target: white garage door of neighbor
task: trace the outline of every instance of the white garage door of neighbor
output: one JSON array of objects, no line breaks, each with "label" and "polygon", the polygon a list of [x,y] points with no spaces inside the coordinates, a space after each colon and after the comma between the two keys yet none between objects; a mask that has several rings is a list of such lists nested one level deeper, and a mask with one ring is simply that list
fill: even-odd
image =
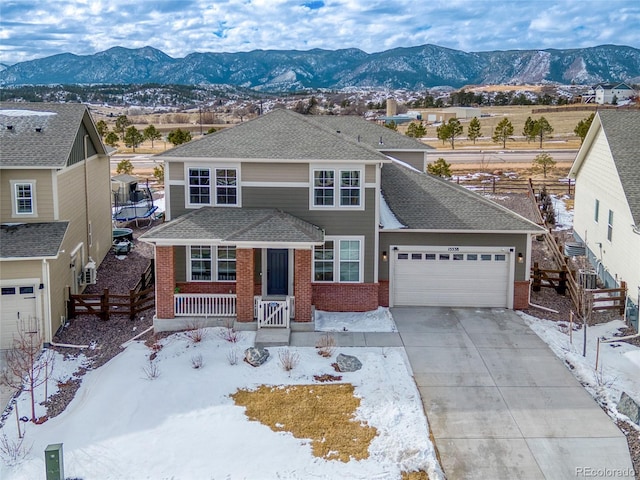
[{"label": "white garage door of neighbor", "polygon": [[12,347],[13,339],[16,335],[18,331],[18,325],[21,320],[28,321],[27,328],[33,323],[37,329],[36,308],[36,290],[34,285],[18,285],[4,286],[1,287],[0,303],[1,326],[0,345],[0,349],[8,349]]},{"label": "white garage door of neighbor", "polygon": [[393,302],[394,306],[450,306],[473,307],[509,307],[511,283],[511,277],[513,249],[506,248],[470,247],[449,247],[444,250],[440,247],[399,247],[393,254],[392,276]]}]

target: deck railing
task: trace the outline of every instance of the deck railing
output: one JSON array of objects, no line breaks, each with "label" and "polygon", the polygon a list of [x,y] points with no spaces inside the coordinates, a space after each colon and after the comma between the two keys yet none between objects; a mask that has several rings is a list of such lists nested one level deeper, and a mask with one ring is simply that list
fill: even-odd
[{"label": "deck railing", "polygon": [[175,316],[196,316],[219,317],[236,317],[236,294],[174,294],[174,310]]}]

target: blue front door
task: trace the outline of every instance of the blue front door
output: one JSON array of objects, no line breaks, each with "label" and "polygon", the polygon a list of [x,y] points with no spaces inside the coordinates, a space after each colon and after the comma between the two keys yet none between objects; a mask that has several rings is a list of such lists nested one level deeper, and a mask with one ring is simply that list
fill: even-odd
[{"label": "blue front door", "polygon": [[267,295],[288,295],[288,249],[267,249]]}]

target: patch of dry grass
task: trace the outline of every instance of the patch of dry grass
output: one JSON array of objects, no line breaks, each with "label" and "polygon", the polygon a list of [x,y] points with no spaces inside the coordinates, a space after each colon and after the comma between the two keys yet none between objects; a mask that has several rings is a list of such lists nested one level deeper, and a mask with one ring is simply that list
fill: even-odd
[{"label": "patch of dry grass", "polygon": [[324,385],[271,386],[262,385],[256,390],[239,390],[231,396],[237,405],[246,407],[246,414],[249,419],[260,422],[268,426],[274,431],[288,431],[298,438],[311,440],[313,454],[317,457],[345,462],[369,458],[369,445],[377,433],[377,429],[355,419],[355,413],[360,404],[360,399],[354,396],[354,387],[350,384],[330,384]]}]

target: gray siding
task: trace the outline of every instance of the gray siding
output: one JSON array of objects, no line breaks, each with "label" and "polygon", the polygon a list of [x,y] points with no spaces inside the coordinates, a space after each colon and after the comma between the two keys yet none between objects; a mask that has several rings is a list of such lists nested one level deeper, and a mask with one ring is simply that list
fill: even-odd
[{"label": "gray siding", "polygon": [[[386,251],[390,253],[390,245],[409,245],[422,246],[426,245],[441,246],[496,246],[515,247],[516,255],[520,252],[525,256],[527,251],[527,234],[478,234],[462,233],[458,234],[442,233],[421,233],[409,232],[380,233],[380,252]],[[529,279],[529,274],[526,270],[526,261],[521,264],[516,263],[515,274],[515,281],[523,281]],[[379,280],[389,280],[389,262],[379,261]]]},{"label": "gray siding", "polygon": [[324,229],[326,235],[361,235],[365,236],[364,265],[364,281],[368,283],[375,281],[373,277],[375,234],[375,189],[365,189],[365,204],[366,210],[309,210],[309,188],[269,188],[253,187],[251,188],[243,188],[243,206],[250,208],[264,207],[277,208]]}]

